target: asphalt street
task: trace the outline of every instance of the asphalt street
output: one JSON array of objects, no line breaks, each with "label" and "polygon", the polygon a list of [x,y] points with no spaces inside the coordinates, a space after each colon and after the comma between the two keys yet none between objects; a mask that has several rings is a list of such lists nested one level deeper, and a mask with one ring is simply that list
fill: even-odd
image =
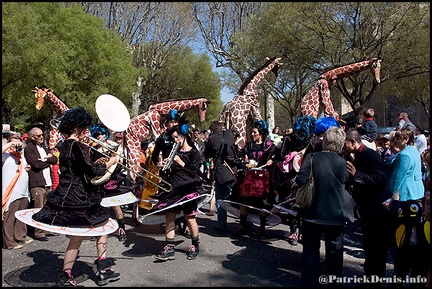
[{"label": "asphalt street", "polygon": [[[183,236],[176,236],[176,245],[175,259],[163,262],[157,261],[153,256],[163,248],[165,239],[163,226],[159,225],[133,227],[131,212],[127,211],[125,215],[126,221],[127,241],[120,243],[115,235],[110,235],[108,242],[108,256],[116,258],[116,265],[112,268],[121,274],[120,280],[109,283],[103,287],[297,287],[302,286],[300,275],[300,262],[302,245],[291,246],[285,237],[289,227],[284,219],[281,224],[267,229],[267,238],[263,240],[245,237],[233,238],[232,234],[238,226],[238,219],[228,215],[228,232],[219,232],[214,229],[217,216],[199,215],[198,220],[200,231],[200,254],[196,260],[186,260],[186,254],[191,241]],[[52,237],[46,242],[36,241],[23,245],[22,249],[2,250],[2,287],[50,287],[55,286],[56,271],[62,268],[64,253],[68,243],[68,237],[64,235]],[[96,267],[93,262],[97,258],[96,253],[95,242],[85,238],[80,250],[79,255],[72,272],[77,282],[86,287],[96,287]],[[358,227],[350,224],[346,230],[351,241],[345,240],[344,265],[344,277],[363,276],[362,266],[364,257],[360,242],[361,235]],[[346,281],[343,287],[362,287],[365,285]],[[391,254],[387,266],[389,277],[393,267]],[[207,205],[200,209],[205,213],[209,211]],[[322,242],[321,251],[323,260],[325,250]]]}]

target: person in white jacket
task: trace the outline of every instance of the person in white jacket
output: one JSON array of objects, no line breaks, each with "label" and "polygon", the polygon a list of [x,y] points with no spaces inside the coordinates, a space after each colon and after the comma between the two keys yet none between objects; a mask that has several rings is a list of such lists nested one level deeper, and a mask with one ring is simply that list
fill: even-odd
[{"label": "person in white jacket", "polygon": [[27,237],[27,225],[16,219],[15,212],[19,210],[27,209],[30,201],[30,195],[28,187],[28,171],[30,167],[27,163],[23,155],[23,142],[21,138],[18,134],[11,134],[6,143],[2,144],[2,226],[3,248],[8,249],[18,249],[22,248],[22,244],[34,241]]}]

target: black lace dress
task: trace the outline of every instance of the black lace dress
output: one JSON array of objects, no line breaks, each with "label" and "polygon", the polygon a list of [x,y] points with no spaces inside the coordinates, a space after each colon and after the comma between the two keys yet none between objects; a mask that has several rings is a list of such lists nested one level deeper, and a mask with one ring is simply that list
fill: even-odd
[{"label": "black lace dress", "polygon": [[[201,160],[202,160],[200,152],[194,146],[189,152],[177,152],[177,154],[186,165],[182,168],[177,162],[173,161],[170,169],[171,173],[169,174],[168,181],[172,186],[172,192],[165,192],[156,197],[155,195],[151,198],[156,198],[158,202],[148,213],[160,210],[171,205],[196,197],[204,193],[202,186],[202,180],[197,173],[201,164]],[[195,200],[174,208],[170,211],[196,211],[197,207],[197,202]]]},{"label": "black lace dress", "polygon": [[64,141],[60,149],[60,179],[58,187],[47,194],[47,200],[45,206],[37,213],[32,216],[34,220],[50,225],[81,228],[101,226],[107,222],[110,216],[109,208],[101,207],[100,203],[105,194],[100,186],[91,185],[91,181],[94,177],[104,175],[106,171],[106,164],[94,164],[89,155],[88,148],[83,144],[76,140],[69,139]]}]

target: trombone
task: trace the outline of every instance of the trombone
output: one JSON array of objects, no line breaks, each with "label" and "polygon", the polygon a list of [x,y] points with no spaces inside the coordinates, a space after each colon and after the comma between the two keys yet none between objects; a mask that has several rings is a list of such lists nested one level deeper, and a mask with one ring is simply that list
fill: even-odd
[{"label": "trombone", "polygon": [[[149,174],[149,175],[158,179],[162,182],[168,186],[168,188],[166,188],[154,182],[148,178],[144,177],[142,174],[136,173],[135,174],[143,179],[147,180],[148,181],[160,189],[161,189],[166,192],[171,192],[172,190],[172,185],[159,176],[154,174],[138,165],[134,165],[142,169],[144,172]],[[111,148],[108,145],[101,141],[97,139],[90,136],[87,138],[101,146],[108,151],[127,161],[127,162],[131,162],[127,158],[121,155]],[[90,149],[97,150],[97,152],[108,158],[112,157],[111,156],[106,154],[105,153],[98,150],[90,145],[84,141],[83,143],[89,146]],[[120,165],[129,171],[133,170],[120,162],[116,163]]]}]

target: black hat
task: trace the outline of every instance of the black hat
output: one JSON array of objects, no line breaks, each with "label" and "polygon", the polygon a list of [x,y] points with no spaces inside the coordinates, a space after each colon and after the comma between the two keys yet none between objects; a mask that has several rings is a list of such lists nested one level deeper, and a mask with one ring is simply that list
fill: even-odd
[{"label": "black hat", "polygon": [[59,126],[58,127],[60,133],[65,134],[63,133],[70,134],[76,128],[85,128],[89,127],[92,123],[92,118],[88,111],[87,111],[82,107],[75,107],[77,108],[72,108],[65,111],[64,115],[61,117]]}]

